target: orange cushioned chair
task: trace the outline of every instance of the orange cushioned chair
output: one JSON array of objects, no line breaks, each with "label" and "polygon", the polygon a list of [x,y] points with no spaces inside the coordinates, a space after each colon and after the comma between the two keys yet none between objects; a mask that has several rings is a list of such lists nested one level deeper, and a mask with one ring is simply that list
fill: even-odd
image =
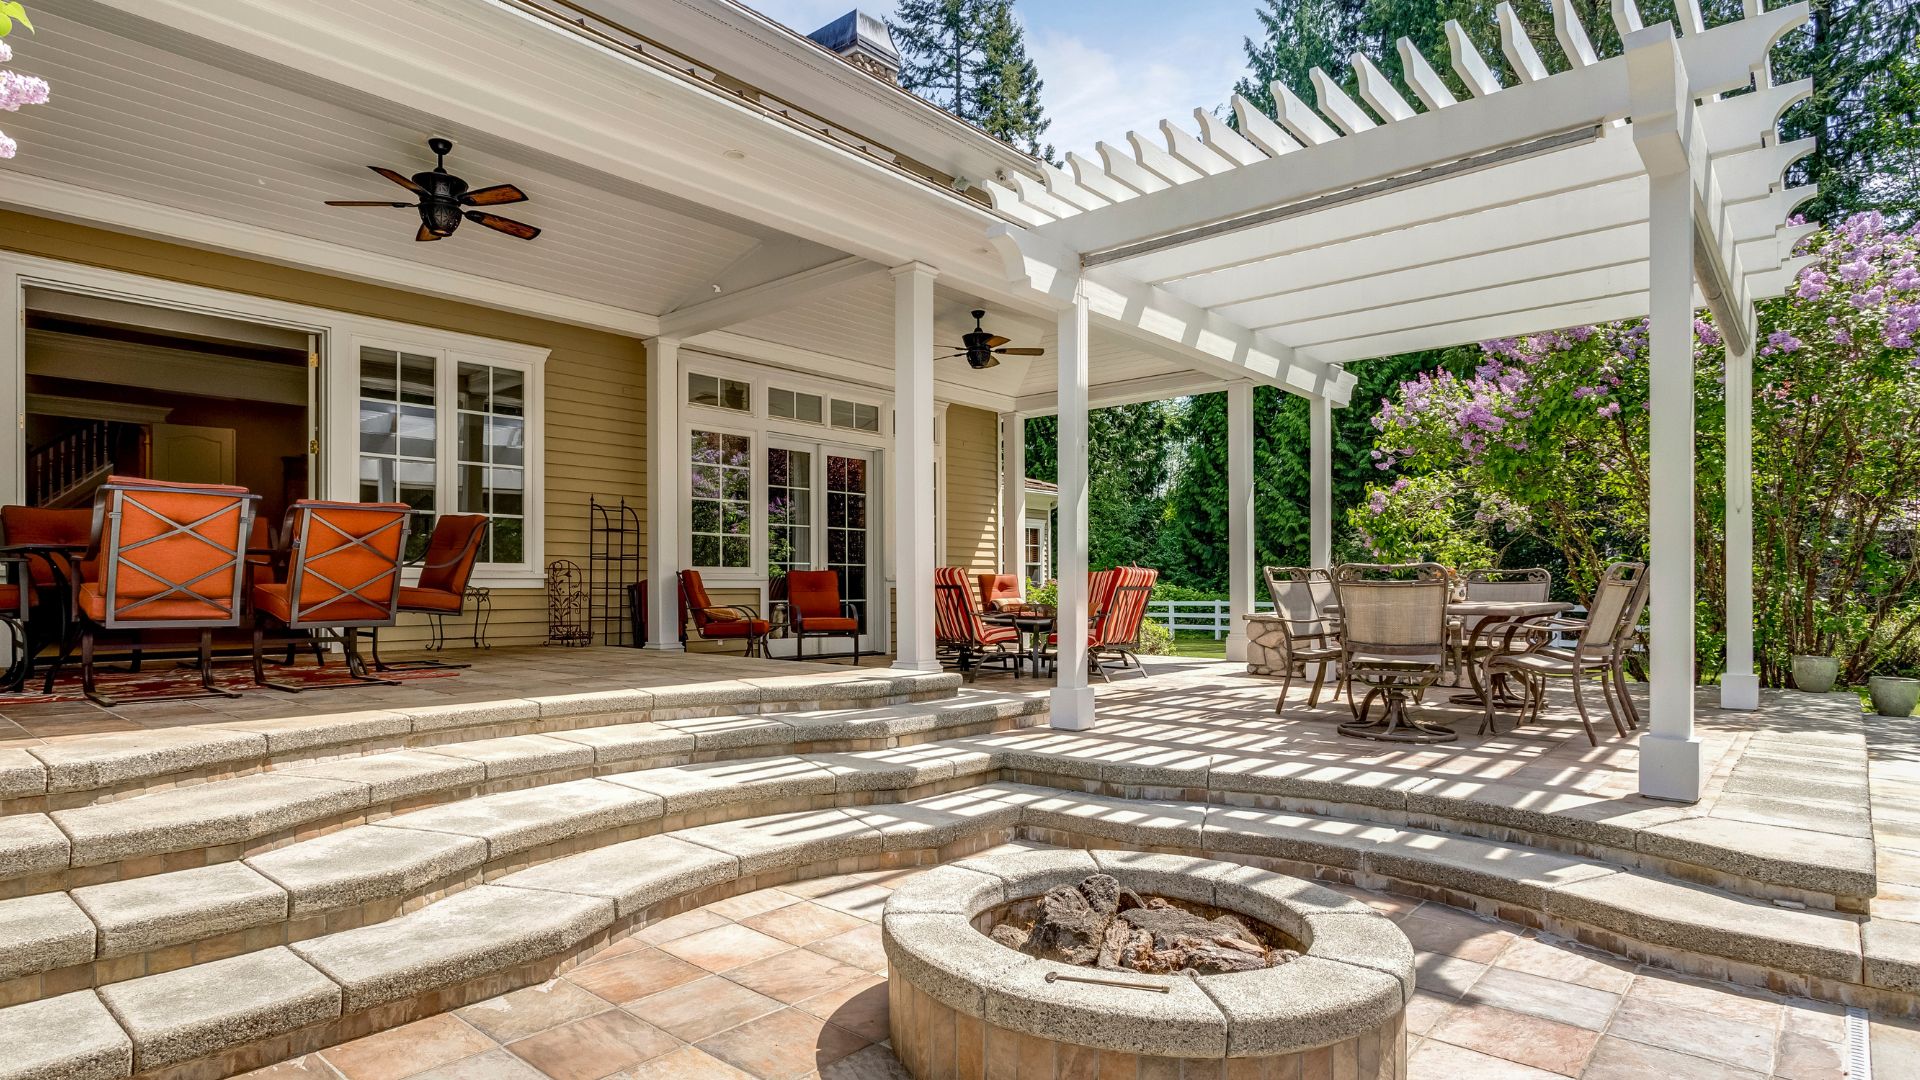
[{"label": "orange cushioned chair", "polygon": [[968,587],[966,571],[959,567],[937,567],[934,576],[936,608],[936,639],[940,646],[958,652],[958,665],[966,680],[972,682],[978,669],[990,663],[1007,665],[1013,674],[1018,675],[1020,662],[1020,632],[1015,626],[987,624],[982,618],[974,603]]},{"label": "orange cushioned chair", "polygon": [[681,641],[686,641],[685,627],[689,614],[699,637],[710,640],[741,640],[746,642],[746,656],[766,656],[766,642],[770,624],[759,616],[757,610],[749,606],[718,606],[713,604],[698,571],[690,569],[679,571],[681,618]]},{"label": "orange cushioned chair", "polygon": [[0,677],[0,687],[16,692],[24,683],[30,672],[31,654],[27,629],[28,615],[28,599],[31,589],[29,568],[24,557],[0,556],[0,572],[7,575],[7,583],[0,583],[0,626],[5,629],[8,639],[10,662],[4,677]]},{"label": "orange cushioned chair", "polygon": [[1015,575],[982,573],[977,577],[982,613],[994,613],[1022,602],[1019,578]]},{"label": "orange cushioned chair", "polygon": [[[254,583],[251,591],[254,611],[253,660],[255,683],[287,691],[392,683],[371,677],[357,651],[357,630],[393,624],[399,599],[400,563],[407,536],[410,507],[401,503],[362,503],[301,500],[290,507],[282,538],[286,548],[287,581]],[[303,685],[271,682],[265,678],[262,654],[265,631],[269,623],[322,636],[329,633],[342,643],[349,672],[344,680]]]},{"label": "orange cushioned chair", "polygon": [[[1102,658],[1118,658],[1123,666],[1138,666],[1136,653],[1139,635],[1152,588],[1158,577],[1158,570],[1136,567],[1121,567],[1089,573],[1089,609],[1091,613],[1087,634],[1087,661],[1089,674],[1111,681]],[[1048,645],[1058,648],[1058,633],[1049,636]]]},{"label": "orange cushioned chair", "polygon": [[[97,692],[93,659],[96,634],[99,630],[198,629],[199,692],[141,695],[142,700],[238,695],[212,684],[211,631],[240,625],[245,579],[245,543],[260,498],[236,486],[185,484],[112,476],[96,492],[87,554],[71,564],[73,625],[79,629],[83,690],[89,699],[109,707],[117,702]],[[48,693],[74,645],[70,635],[47,677]]]},{"label": "orange cushioned chair", "polygon": [[[45,644],[65,642],[70,636],[71,605],[67,601],[67,591],[74,576],[75,557],[45,550],[24,555],[26,575],[15,579],[17,585],[30,585],[21,598],[28,616],[24,625],[27,666],[18,675],[22,682],[30,676],[33,657]],[[84,548],[90,541],[93,515],[91,509],[53,509],[20,505],[0,506],[0,530],[8,545],[68,545]]]},{"label": "orange cushioned chair", "polygon": [[[483,514],[448,514],[436,518],[415,585],[399,588],[398,612],[425,614],[433,627],[428,650],[437,650],[445,645],[444,619],[464,613],[467,588],[491,521]],[[455,669],[471,665],[432,660],[420,660],[386,663],[379,658],[377,629],[371,633],[374,668],[378,671],[430,668]]]},{"label": "orange cushioned chair", "polygon": [[804,659],[804,643],[807,638],[847,637],[850,642],[849,655],[857,667],[859,661],[859,640],[860,628],[857,609],[852,603],[840,598],[838,573],[829,570],[817,571],[794,570],[785,575],[790,628],[796,639],[796,659]]}]

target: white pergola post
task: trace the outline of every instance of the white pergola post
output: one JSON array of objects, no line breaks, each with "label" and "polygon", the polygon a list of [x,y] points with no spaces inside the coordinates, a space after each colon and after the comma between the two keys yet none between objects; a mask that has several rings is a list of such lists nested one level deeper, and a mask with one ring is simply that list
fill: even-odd
[{"label": "white pergola post", "polygon": [[1000,428],[1003,452],[1000,521],[1000,573],[1015,575],[1024,597],[1026,585],[1024,566],[1025,477],[1025,416],[1017,412],[1000,413]]},{"label": "white pergola post", "polygon": [[1059,495],[1057,633],[1057,682],[1050,698],[1050,724],[1057,729],[1082,730],[1094,726],[1095,696],[1089,681],[1086,659],[1086,635],[1089,618],[1089,522],[1088,307],[1084,292],[1076,286],[1071,305],[1060,313],[1058,324],[1058,426],[1057,451]]},{"label": "white pergola post", "polygon": [[1330,567],[1332,560],[1332,402],[1324,396],[1314,396],[1307,399],[1310,412],[1309,449],[1310,552],[1308,565],[1318,568]]},{"label": "white pergola post", "polygon": [[911,263],[892,269],[895,286],[895,416],[892,514],[893,563],[896,576],[894,667],[934,671],[941,669],[935,650],[933,573],[937,549],[934,462],[933,282],[938,272],[923,263]]},{"label": "white pergola post", "polygon": [[656,337],[645,341],[647,364],[647,547],[648,553],[647,650],[682,651],[677,571],[681,568],[682,502],[680,481],[685,459],[679,436],[678,407],[681,396],[677,339]]},{"label": "white pergola post", "polygon": [[1229,628],[1225,646],[1226,660],[1244,664],[1248,651],[1248,633],[1244,617],[1252,611],[1252,582],[1255,530],[1254,493],[1254,384],[1242,381],[1230,384],[1227,390],[1228,436]]},{"label": "white pergola post", "polygon": [[1745,345],[1738,349],[1729,335],[1725,364],[1725,561],[1726,665],[1720,683],[1720,707],[1727,709],[1750,710],[1758,708],[1759,680],[1754,668],[1752,443],[1752,355],[1754,334],[1750,331],[1741,337]]}]

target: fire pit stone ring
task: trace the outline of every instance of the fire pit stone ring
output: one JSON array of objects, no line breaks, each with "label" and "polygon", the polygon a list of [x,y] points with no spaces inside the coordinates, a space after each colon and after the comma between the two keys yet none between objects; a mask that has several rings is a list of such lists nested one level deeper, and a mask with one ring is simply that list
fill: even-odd
[{"label": "fire pit stone ring", "polygon": [[[1093,1076],[1089,1053],[1127,1077],[1202,1075],[1219,1080],[1222,1058],[1235,1068],[1272,1059],[1284,1076],[1296,1056],[1308,1064],[1327,1054],[1357,1080],[1395,1080],[1406,1075],[1404,1008],[1414,986],[1414,953],[1406,937],[1390,920],[1350,897],[1307,881],[1247,866],[1176,855],[1118,851],[1039,850],[966,859],[930,870],[900,887],[886,903],[881,932],[889,966],[892,1047],[909,1073],[920,1080],[1026,1080]],[[998,907],[1106,873],[1137,893],[1209,905],[1265,923],[1301,943],[1301,955],[1284,964],[1259,970],[1195,976],[1109,971],[1034,958],[989,938],[984,922]]]}]

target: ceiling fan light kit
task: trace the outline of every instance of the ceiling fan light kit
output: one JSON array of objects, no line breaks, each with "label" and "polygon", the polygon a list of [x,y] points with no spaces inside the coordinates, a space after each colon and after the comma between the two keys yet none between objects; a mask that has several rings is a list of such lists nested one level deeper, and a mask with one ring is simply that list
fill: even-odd
[{"label": "ceiling fan light kit", "polygon": [[964,357],[970,367],[976,370],[983,370],[998,366],[1000,355],[1023,356],[1039,356],[1044,354],[1044,349],[1033,347],[1006,347],[1009,339],[986,332],[981,324],[986,312],[981,308],[969,312],[976,322],[975,328],[962,336],[962,345],[946,347],[957,350],[938,359]]},{"label": "ceiling fan light kit", "polygon": [[467,181],[446,171],[443,159],[454,149],[451,140],[437,137],[428,139],[428,147],[437,157],[435,167],[409,178],[394,170],[376,165],[367,166],[374,172],[418,196],[418,202],[351,200],[328,200],[325,205],[341,207],[415,208],[421,223],[415,241],[435,241],[453,235],[463,219],[523,240],[532,240],[541,233],[539,228],[473,208],[494,206],[527,201],[528,197],[513,184],[499,184],[470,190]]}]

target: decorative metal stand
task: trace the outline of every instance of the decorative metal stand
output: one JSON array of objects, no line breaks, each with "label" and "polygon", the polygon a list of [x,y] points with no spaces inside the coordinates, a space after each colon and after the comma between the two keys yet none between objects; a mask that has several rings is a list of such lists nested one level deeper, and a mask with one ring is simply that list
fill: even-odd
[{"label": "decorative metal stand", "polygon": [[559,559],[550,562],[546,571],[546,586],[549,626],[546,644],[567,647],[581,647],[591,644],[592,634],[586,620],[588,613],[587,579],[580,566],[571,560]]},{"label": "decorative metal stand", "polygon": [[587,630],[590,639],[607,645],[642,646],[628,615],[629,586],[639,580],[639,570],[644,554],[644,536],[636,509],[623,498],[611,504],[592,496],[589,506],[589,560],[586,590],[588,595]]}]

